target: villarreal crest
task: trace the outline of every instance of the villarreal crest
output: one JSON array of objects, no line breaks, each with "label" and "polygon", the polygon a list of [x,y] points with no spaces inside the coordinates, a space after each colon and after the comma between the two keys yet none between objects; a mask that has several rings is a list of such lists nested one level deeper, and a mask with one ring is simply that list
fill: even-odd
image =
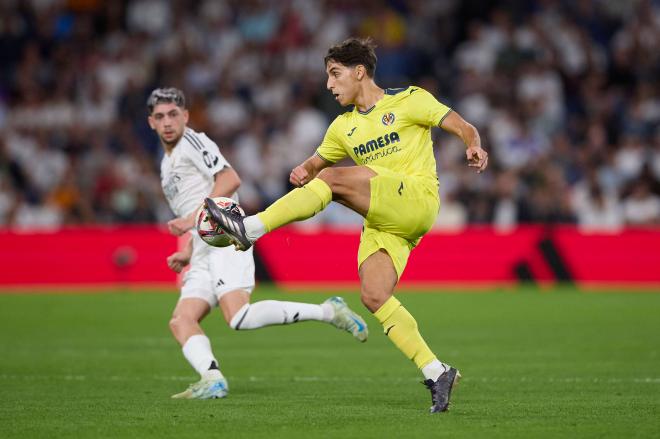
[{"label": "villarreal crest", "polygon": [[394,114],[390,112],[391,113],[387,113],[382,116],[382,123],[386,126],[392,125],[393,124],[395,120],[395,116]]}]

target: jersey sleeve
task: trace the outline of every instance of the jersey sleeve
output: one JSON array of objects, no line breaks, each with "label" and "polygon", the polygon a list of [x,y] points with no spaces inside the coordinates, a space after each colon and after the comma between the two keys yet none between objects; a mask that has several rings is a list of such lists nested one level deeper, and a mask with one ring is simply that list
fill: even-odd
[{"label": "jersey sleeve", "polygon": [[230,167],[230,165],[221,153],[216,143],[205,135],[196,133],[186,132],[183,137],[187,140],[185,151],[187,157],[200,172],[210,177],[212,177],[226,167]]},{"label": "jersey sleeve", "polygon": [[431,93],[421,88],[415,87],[411,87],[410,94],[407,99],[407,109],[412,121],[420,125],[429,126],[439,126],[442,120],[451,112],[451,108],[438,101]]},{"label": "jersey sleeve", "polygon": [[345,148],[344,148],[340,139],[339,125],[340,125],[338,117],[330,126],[327,131],[321,144],[317,149],[316,154],[326,161],[331,163],[335,163],[345,158],[348,154]]}]

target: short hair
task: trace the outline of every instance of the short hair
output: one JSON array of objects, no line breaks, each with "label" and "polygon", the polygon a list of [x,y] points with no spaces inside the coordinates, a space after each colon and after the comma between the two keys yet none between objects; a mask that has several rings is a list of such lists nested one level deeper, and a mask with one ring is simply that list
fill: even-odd
[{"label": "short hair", "polygon": [[165,87],[163,88],[158,88],[152,91],[147,101],[147,106],[149,114],[153,113],[155,106],[162,103],[174,103],[177,107],[185,108],[185,97],[182,91],[173,87]]},{"label": "short hair", "polygon": [[326,67],[329,61],[334,61],[350,67],[360,65],[364,65],[368,76],[373,78],[376,70],[377,58],[375,51],[376,45],[370,37],[364,39],[352,37],[340,43],[330,47],[324,59]]}]

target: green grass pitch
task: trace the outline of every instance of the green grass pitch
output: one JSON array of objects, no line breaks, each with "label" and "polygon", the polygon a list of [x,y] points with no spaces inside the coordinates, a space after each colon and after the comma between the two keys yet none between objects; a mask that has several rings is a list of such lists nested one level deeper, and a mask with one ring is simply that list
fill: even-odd
[{"label": "green grass pitch", "polygon": [[[548,290],[524,288],[486,293],[402,293],[398,296],[417,320],[428,343],[440,358],[460,368],[464,378],[453,395],[451,410],[446,414],[427,415],[430,398],[414,366],[390,344],[376,320],[360,307],[358,294],[344,293],[346,300],[364,315],[371,329],[369,342],[360,345],[347,334],[315,322],[236,333],[225,326],[217,310],[203,323],[230,384],[230,396],[224,400],[182,401],[168,398],[197,379],[168,332],[167,321],[177,298],[176,294],[138,293],[60,294],[0,294],[0,438],[207,438],[212,437],[235,438],[348,438],[449,437],[453,438],[624,437],[660,437],[660,294],[617,292],[590,294],[567,288]],[[329,294],[287,294],[260,285],[253,298],[321,302]]]}]

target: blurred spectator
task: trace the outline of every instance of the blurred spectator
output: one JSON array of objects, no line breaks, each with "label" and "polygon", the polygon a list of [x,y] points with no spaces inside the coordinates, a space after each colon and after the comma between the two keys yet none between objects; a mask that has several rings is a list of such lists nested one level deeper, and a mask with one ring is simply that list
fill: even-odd
[{"label": "blurred spectator", "polygon": [[503,230],[507,230],[512,228],[518,223],[519,213],[519,202],[520,196],[518,188],[518,181],[514,172],[502,172],[497,176],[495,191],[495,204],[493,208],[493,223],[496,228]]},{"label": "blurred spectator", "polygon": [[[578,223],[581,227],[615,230],[623,224],[640,225],[659,224],[660,165],[660,6],[654,0],[565,2],[537,0],[531,2],[419,0],[349,2],[342,0],[224,1],[128,0],[120,2],[0,1],[0,50],[3,60],[0,89],[0,224],[13,226],[164,221],[171,215],[161,197],[158,164],[162,150],[146,122],[145,98],[154,86],[173,85],[184,89],[189,99],[191,125],[217,139],[242,176],[241,201],[248,212],[259,210],[287,191],[290,168],[314,152],[331,120],[342,111],[328,93],[322,60],[328,46],[352,35],[371,35],[379,43],[377,81],[385,86],[422,85],[481,129],[483,145],[492,153],[490,170],[478,178],[465,172],[464,147],[438,130],[434,131],[442,207],[436,226],[455,229],[470,223],[492,223],[506,229],[523,222]],[[354,224],[354,215],[337,205],[314,223]]]},{"label": "blurred spectator", "polygon": [[660,198],[651,192],[648,182],[642,180],[635,183],[630,194],[623,202],[624,216],[627,223],[633,225],[642,225],[644,226],[660,224]]},{"label": "blurred spectator", "polygon": [[596,174],[592,172],[592,178],[579,185],[574,192],[573,197],[573,206],[577,216],[578,224],[581,229],[588,231],[618,231],[624,224],[623,209],[615,193],[605,193],[598,183]]}]

